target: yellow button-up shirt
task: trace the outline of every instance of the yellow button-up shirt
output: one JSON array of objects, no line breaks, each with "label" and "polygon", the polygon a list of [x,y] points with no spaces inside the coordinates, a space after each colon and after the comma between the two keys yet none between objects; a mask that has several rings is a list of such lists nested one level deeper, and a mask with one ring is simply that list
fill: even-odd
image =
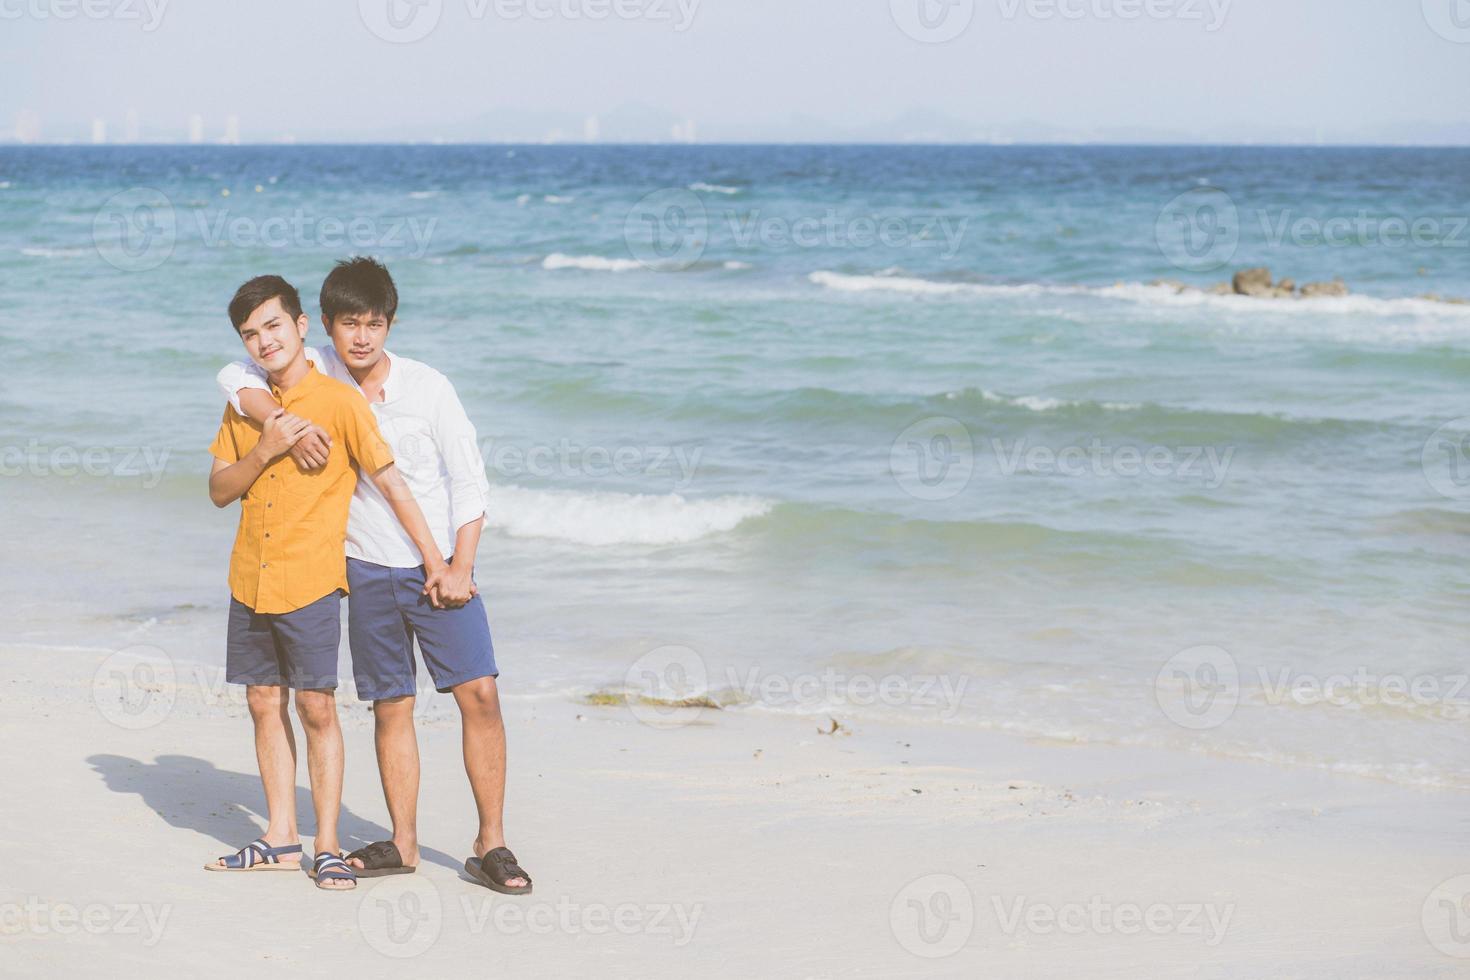
[{"label": "yellow button-up shirt", "polygon": [[[347,591],[344,543],[350,502],[361,470],[371,475],[395,460],[365,399],[351,387],[321,374],[313,366],[301,382],[284,391],[271,388],[285,410],[321,426],[333,439],[327,465],[318,471],[303,472],[287,453],[271,463],[241,499],[241,518],[231,557],[229,581],[232,596],[258,613],[280,614],[299,609],[339,589]],[[227,406],[210,454],[227,463],[235,463],[252,450],[260,439],[262,426]]]}]

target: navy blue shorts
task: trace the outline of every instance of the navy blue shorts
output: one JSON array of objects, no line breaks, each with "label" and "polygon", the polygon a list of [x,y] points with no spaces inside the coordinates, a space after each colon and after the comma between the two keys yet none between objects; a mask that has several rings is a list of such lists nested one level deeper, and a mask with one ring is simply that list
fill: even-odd
[{"label": "navy blue shorts", "polygon": [[227,629],[226,680],[230,683],[277,686],[310,690],[335,689],[338,684],[337,666],[341,629],[340,610],[341,590],[334,592],[306,606],[287,613],[275,614],[258,613],[231,596]]},{"label": "navy blue shorts", "polygon": [[348,623],[354,677],[359,700],[372,701],[416,694],[417,666],[412,652],[415,639],[437,690],[441,693],[476,678],[498,676],[486,611],[478,594],[459,609],[434,609],[422,591],[425,581],[424,567],[398,568],[384,566],[348,557],[347,570],[350,593]]}]

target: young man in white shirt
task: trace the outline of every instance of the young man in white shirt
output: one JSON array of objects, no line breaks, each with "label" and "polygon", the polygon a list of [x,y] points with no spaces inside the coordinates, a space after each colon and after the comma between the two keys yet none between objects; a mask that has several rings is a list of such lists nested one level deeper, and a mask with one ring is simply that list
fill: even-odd
[{"label": "young man in white shirt", "polygon": [[[416,813],[420,765],[413,722],[416,687],[415,638],[438,691],[452,693],[462,713],[464,762],[478,810],[479,827],[465,871],[482,885],[505,894],[529,894],[532,882],[504,841],[505,736],[496,683],[498,674],[486,614],[473,579],[473,565],[488,503],[488,483],[475,432],[449,380],[425,364],[390,353],[384,346],[398,308],[397,290],[386,268],[368,257],[339,262],[323,283],[319,303],[331,347],[307,350],[307,356],[323,373],[353,386],[365,397],[450,568],[440,583],[426,588],[424,566],[387,501],[370,481],[359,481],[350,506],[346,541],[349,593],[349,639],[359,699],[373,701],[376,747],[384,793],[393,826],[393,840],[374,843],[347,855],[361,877],[411,873],[418,864]],[[260,420],[280,411],[261,372],[251,362],[234,362],[216,378],[227,398],[241,414]],[[297,442],[291,455],[306,470],[325,462],[334,449],[318,430]]]}]

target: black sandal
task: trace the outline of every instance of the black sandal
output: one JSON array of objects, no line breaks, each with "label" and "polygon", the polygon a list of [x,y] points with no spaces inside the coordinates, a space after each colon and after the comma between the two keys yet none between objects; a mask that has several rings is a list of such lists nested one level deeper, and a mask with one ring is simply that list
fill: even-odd
[{"label": "black sandal", "polygon": [[347,860],[357,859],[363,861],[363,868],[356,870],[357,876],[365,878],[414,873],[417,868],[404,865],[400,852],[392,841],[376,842],[356,850],[347,855]]},{"label": "black sandal", "polygon": [[[514,854],[506,847],[498,847],[487,852],[483,859],[471,858],[466,861],[465,870],[475,881],[496,892],[511,895],[522,895],[532,893],[532,878],[516,862]],[[527,884],[521,886],[510,886],[505,883],[511,878],[523,878]]]}]

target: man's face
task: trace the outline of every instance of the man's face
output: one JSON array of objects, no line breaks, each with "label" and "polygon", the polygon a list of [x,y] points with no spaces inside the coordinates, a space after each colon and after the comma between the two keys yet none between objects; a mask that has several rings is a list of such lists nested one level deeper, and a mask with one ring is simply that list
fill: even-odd
[{"label": "man's face", "polygon": [[280,371],[290,364],[302,349],[309,322],[304,314],[294,320],[284,308],[279,298],[272,298],[255,309],[239,329],[241,339],[251,359],[269,373]]},{"label": "man's face", "polygon": [[376,312],[340,313],[333,321],[323,320],[325,326],[337,353],[346,366],[352,369],[370,369],[378,363],[383,356],[386,338],[391,325],[384,314]]}]

